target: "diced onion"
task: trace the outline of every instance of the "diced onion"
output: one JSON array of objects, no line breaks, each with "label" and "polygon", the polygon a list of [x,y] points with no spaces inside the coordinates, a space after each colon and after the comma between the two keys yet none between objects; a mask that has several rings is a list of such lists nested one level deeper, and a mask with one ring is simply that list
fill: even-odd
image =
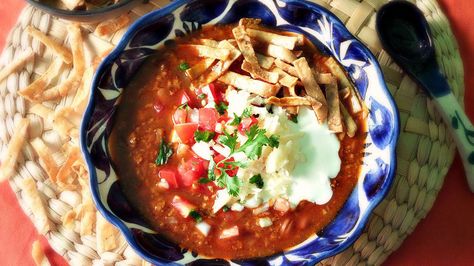
[{"label": "diced onion", "polygon": [[202,159],[209,160],[212,158],[213,153],[211,149],[210,148],[209,143],[201,142],[197,142],[192,146],[192,150],[196,153],[196,155],[202,158]]},{"label": "diced onion", "polygon": [[244,208],[245,207],[241,204],[236,202],[237,203],[232,204],[231,209],[232,211],[236,211],[239,212],[243,210]]},{"label": "diced onion", "polygon": [[267,211],[269,209],[269,205],[268,203],[264,203],[263,205],[259,207],[254,209],[253,212],[254,215],[257,215]]},{"label": "diced onion", "polygon": [[239,231],[238,226],[233,226],[233,227],[226,229],[222,231],[219,237],[220,239],[224,239],[234,237],[239,235]]},{"label": "diced onion", "polygon": [[213,207],[213,212],[216,213],[223,207],[231,200],[231,196],[228,193],[226,189],[222,189],[218,191],[217,190],[216,197]]},{"label": "diced onion", "polygon": [[207,236],[211,228],[211,227],[208,223],[204,222],[201,222],[196,224],[196,228],[205,236]]},{"label": "diced onion", "polygon": [[196,207],[180,197],[176,195],[172,200],[171,204],[175,207],[184,218],[188,217],[190,212]]},{"label": "diced onion", "polygon": [[165,189],[169,189],[169,185],[167,181],[165,179],[161,178],[159,183],[158,184],[159,187]]},{"label": "diced onion", "polygon": [[258,219],[258,223],[260,227],[264,228],[272,225],[273,224],[270,218],[266,217],[264,218],[262,218]]},{"label": "diced onion", "polygon": [[276,198],[274,205],[273,204],[273,209],[274,209],[281,212],[286,212],[290,209],[290,205],[288,201],[284,199],[280,198],[278,198],[277,200]]},{"label": "diced onion", "polygon": [[212,148],[218,153],[224,156],[224,157],[228,157],[231,153],[231,151],[229,147],[217,144],[215,145],[213,145]]}]

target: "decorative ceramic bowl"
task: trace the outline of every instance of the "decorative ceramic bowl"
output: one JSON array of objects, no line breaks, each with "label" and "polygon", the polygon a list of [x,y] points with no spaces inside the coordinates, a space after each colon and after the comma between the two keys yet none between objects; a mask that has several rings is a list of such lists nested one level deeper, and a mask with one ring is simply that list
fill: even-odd
[{"label": "decorative ceramic bowl", "polygon": [[130,10],[135,6],[139,4],[144,2],[144,0],[122,0],[115,4],[98,8],[91,10],[70,10],[58,8],[54,3],[60,1],[30,0],[25,0],[30,4],[54,16],[65,19],[81,22],[86,22],[91,23],[101,21],[111,18],[115,17]]},{"label": "decorative ceramic bowl", "polygon": [[[90,171],[92,193],[98,209],[109,221],[119,228],[131,246],[145,259],[155,264],[228,265],[232,263],[240,265],[311,265],[323,259],[337,254],[345,249],[359,237],[373,209],[383,198],[389,189],[393,179],[396,162],[395,150],[399,131],[398,111],[385,85],[379,65],[368,49],[349,33],[340,20],[327,10],[315,4],[297,0],[183,0],[174,2],[165,8],[153,12],[141,18],[133,24],[113,52],[102,62],[94,79],[90,101],[82,124],[81,135],[82,148]],[[261,18],[264,24],[282,29],[303,33],[322,51],[335,57],[349,74],[370,110],[362,170],[355,188],[335,219],[321,231],[317,232],[303,243],[288,250],[269,257],[235,261],[205,258],[179,247],[179,243],[173,243],[151,230],[129,203],[122,192],[114,170],[108,148],[108,138],[113,126],[114,116],[121,94],[138,69],[147,58],[161,48],[171,44],[174,38],[196,30],[205,25],[236,22],[243,17],[254,17]]]}]

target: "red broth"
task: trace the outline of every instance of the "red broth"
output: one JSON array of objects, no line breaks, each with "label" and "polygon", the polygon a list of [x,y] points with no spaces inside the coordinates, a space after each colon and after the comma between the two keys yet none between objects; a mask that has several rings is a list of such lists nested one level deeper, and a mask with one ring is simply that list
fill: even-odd
[{"label": "red broth", "polygon": [[[353,138],[341,137],[341,147],[339,153],[342,162],[339,174],[332,180],[333,196],[327,204],[317,205],[303,200],[295,209],[284,213],[271,209],[255,216],[251,209],[245,208],[242,212],[220,210],[214,215],[212,209],[214,200],[212,196],[219,187],[202,185],[196,182],[191,186],[166,189],[160,188],[160,171],[164,169],[177,172],[179,167],[186,163],[190,156],[178,156],[176,152],[177,144],[172,144],[174,153],[166,165],[158,166],[155,162],[161,141],[171,142],[171,133],[174,126],[173,115],[180,104],[181,96],[184,91],[195,98],[195,93],[189,90],[190,82],[178,66],[183,62],[193,65],[199,61],[195,53],[174,47],[161,50],[160,55],[149,60],[140,70],[124,92],[116,115],[114,128],[109,145],[122,190],[132,204],[155,230],[183,247],[209,257],[236,259],[266,256],[285,250],[302,242],[322,229],[335,217],[355,186],[361,167],[363,146],[366,135],[366,123],[361,115],[353,115],[358,126],[357,134]],[[196,227],[196,221],[190,217],[184,218],[172,204],[172,200],[177,195],[193,204],[212,229],[206,237]],[[197,39],[204,38],[219,40],[232,38],[231,25],[204,28],[198,32],[184,38],[178,39],[176,43],[198,43]],[[307,43],[303,49],[307,58],[313,58],[313,64],[318,69],[324,71],[324,67],[320,65],[321,54]],[[239,226],[239,236],[220,240],[219,235],[222,231],[235,225]],[[260,217],[270,217],[273,225],[263,228],[257,224]],[[240,66],[241,60],[235,63],[236,68]]]}]

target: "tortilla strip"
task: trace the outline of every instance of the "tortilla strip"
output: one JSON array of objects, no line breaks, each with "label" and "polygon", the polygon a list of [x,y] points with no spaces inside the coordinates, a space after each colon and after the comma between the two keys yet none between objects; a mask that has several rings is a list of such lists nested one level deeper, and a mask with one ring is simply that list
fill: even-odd
[{"label": "tortilla strip", "polygon": [[293,51],[293,53],[297,58],[301,56],[303,53],[303,51],[301,50],[297,50],[299,51]]},{"label": "tortilla strip", "polygon": [[[294,88],[290,89],[291,88],[283,88],[283,96],[286,97],[297,96],[297,95],[293,93],[295,93]],[[286,107],[286,111],[290,114],[294,115],[298,115],[299,111],[299,106],[296,106],[292,107]],[[309,98],[313,100],[315,99]]]},{"label": "tortilla strip", "polygon": [[230,71],[229,71],[222,75],[219,79],[219,81],[237,88],[243,90],[259,95],[265,98],[267,98],[271,96],[275,96],[280,88],[278,85],[274,85],[258,80],[253,79],[250,77],[243,75]]},{"label": "tortilla strip", "polygon": [[129,24],[131,20],[129,14],[123,14],[115,18],[104,21],[98,24],[94,32],[94,33],[100,37],[103,37],[108,36],[114,33],[123,28]]},{"label": "tortilla strip", "polygon": [[6,151],[5,156],[2,160],[0,166],[0,182],[10,179],[14,174],[17,161],[27,137],[29,123],[29,119],[23,117],[16,126],[13,134]]},{"label": "tortilla strip", "polygon": [[81,155],[80,151],[78,147],[74,147],[69,150],[65,163],[62,165],[54,179],[52,177],[52,179],[58,186],[62,188],[66,188],[67,186],[72,184],[72,182],[68,182],[67,178],[70,177],[73,172],[72,165],[79,159]]},{"label": "tortilla strip", "polygon": [[269,44],[263,52],[267,55],[270,56],[277,58],[284,61],[284,62],[291,63],[297,59],[295,55],[288,49],[287,48],[271,44]]},{"label": "tortilla strip", "polygon": [[215,40],[211,39],[200,39],[201,44],[207,46],[217,48],[219,44],[219,42]]},{"label": "tortilla strip", "polygon": [[321,105],[321,103],[311,97],[307,97],[291,96],[287,97],[279,98],[272,96],[266,100],[266,104],[271,104],[283,107],[307,106],[319,108]]},{"label": "tortilla strip", "polygon": [[296,37],[297,39],[297,46],[302,46],[304,45],[305,37],[303,34],[295,32],[288,31],[284,33],[286,34],[284,35],[293,36],[291,37]]},{"label": "tortilla strip", "polygon": [[192,49],[196,51],[198,57],[212,58],[224,61],[228,59],[230,54],[230,49],[218,48],[202,45],[180,45],[180,47],[187,47]]},{"label": "tortilla strip", "polygon": [[244,60],[241,66],[242,70],[243,70],[249,73],[253,78],[262,80],[270,83],[275,84],[279,81],[279,77],[278,73],[270,72],[264,70],[257,65],[253,65],[248,62],[248,61]]},{"label": "tortilla strip", "polygon": [[185,71],[186,75],[192,80],[196,79],[197,78],[203,74],[215,61],[215,59],[211,58],[205,58],[195,65]]},{"label": "tortilla strip", "polygon": [[70,37],[71,48],[73,56],[73,69],[67,79],[63,82],[50,89],[46,90],[42,94],[38,99],[41,101],[55,100],[59,98],[64,97],[68,95],[70,91],[79,87],[81,80],[85,70],[83,40],[81,31],[78,25],[74,24],[71,24],[67,26]]},{"label": "tortilla strip", "polygon": [[54,113],[53,120],[53,129],[60,133],[63,137],[68,138],[68,137],[73,138],[78,138],[79,134],[78,128],[79,128],[81,117],[81,115],[73,110],[71,107],[65,107],[58,110]]},{"label": "tortilla strip", "polygon": [[250,27],[256,26],[260,24],[261,23],[261,19],[251,18],[243,18],[239,20],[239,26]]},{"label": "tortilla strip", "polygon": [[31,50],[28,50],[22,54],[16,59],[12,62],[7,64],[0,72],[0,82],[7,78],[9,75],[15,72],[25,65],[27,62],[34,58],[35,53]]},{"label": "tortilla strip", "polygon": [[41,138],[35,138],[31,143],[32,146],[36,152],[43,163],[44,167],[44,168],[48,174],[48,176],[52,179],[56,177],[59,169],[53,157],[53,153],[49,148],[43,141]]},{"label": "tortilla strip", "polygon": [[23,198],[31,210],[34,217],[34,224],[36,225],[38,232],[44,235],[51,229],[51,225],[47,215],[47,213],[44,205],[36,186],[36,183],[33,178],[29,177],[23,179],[21,183],[22,194]]},{"label": "tortilla strip", "polygon": [[315,78],[316,78],[318,84],[326,85],[330,84],[333,80],[334,78],[332,74],[328,73],[314,73],[314,71],[313,70],[313,74],[315,74]]},{"label": "tortilla strip", "polygon": [[241,56],[241,52],[233,46],[228,41],[224,40],[219,43],[219,48],[225,48],[230,50],[231,54],[228,60],[222,61],[217,62],[211,69],[211,70],[204,74],[199,77],[199,79],[195,80],[192,84],[195,89],[201,88],[202,87],[217,80],[224,72],[226,72],[235,60]]},{"label": "tortilla strip", "polygon": [[[273,67],[271,71],[279,74],[279,83],[285,87],[289,88],[293,88],[297,85],[298,81],[298,78],[291,75],[290,75],[281,69],[277,67]],[[291,95],[294,96],[296,95]]]},{"label": "tortilla strip", "polygon": [[318,101],[323,105],[315,111],[319,121],[322,123],[326,122],[328,114],[328,109],[326,100],[324,95],[321,89],[317,83],[309,66],[308,63],[304,57],[294,61],[293,64],[295,68],[298,73],[298,76],[302,82],[305,88],[306,93]]},{"label": "tortilla strip", "polygon": [[295,68],[291,65],[284,62],[279,59],[276,59],[275,61],[275,65],[279,68],[291,75],[294,76],[298,76],[298,73]]},{"label": "tortilla strip", "polygon": [[342,103],[340,103],[340,107],[341,111],[344,121],[346,132],[347,136],[352,137],[350,138],[354,137],[357,131],[357,125],[354,120],[349,113]]},{"label": "tortilla strip", "polygon": [[351,90],[351,94],[356,96],[357,104],[355,100],[350,102],[353,104],[352,108],[354,113],[363,112],[364,116],[368,115],[369,111],[364,101],[360,95],[357,89],[355,89],[353,85],[346,75],[345,71],[341,67],[333,57],[329,57],[324,63],[330,70],[333,75],[338,79],[340,87],[344,88],[348,88]]},{"label": "tortilla strip", "polygon": [[288,36],[281,35],[265,31],[258,30],[249,28],[247,28],[246,31],[248,35],[252,38],[257,40],[261,42],[272,44],[287,48],[287,49],[292,50],[294,49],[298,40],[296,37]]},{"label": "tortilla strip", "polygon": [[331,131],[338,133],[343,131],[343,129],[341,115],[339,104],[340,103],[339,99],[337,83],[336,79],[335,78],[331,83],[326,86],[326,97],[328,105],[329,112],[328,113],[328,126]]},{"label": "tortilla strip", "polygon": [[38,115],[46,121],[50,121],[52,117],[53,111],[53,110],[39,103],[32,106],[29,111],[34,114]]},{"label": "tortilla strip", "polygon": [[264,69],[269,70],[272,66],[275,60],[273,57],[266,56],[259,53],[256,53],[257,61],[258,59],[258,64]]},{"label": "tortilla strip", "polygon": [[72,106],[76,112],[81,113],[85,110],[87,104],[89,99],[90,87],[92,83],[95,68],[92,66],[85,70],[84,74],[81,81],[81,85],[76,92],[76,94],[73,101]]},{"label": "tortilla strip", "polygon": [[344,99],[346,104],[348,103],[350,104],[350,108],[353,113],[358,113],[362,111],[363,109],[358,98],[357,97],[354,93],[354,90],[352,90],[348,87],[345,88],[340,90],[339,93],[340,98]]},{"label": "tortilla strip", "polygon": [[116,228],[106,221],[99,212],[97,212],[96,223],[97,250],[99,254],[103,253],[103,252],[111,250],[117,247],[118,245],[116,238],[116,234],[118,233]]},{"label": "tortilla strip", "polygon": [[32,83],[25,88],[20,90],[18,93],[24,98],[32,102],[38,102],[39,95],[43,93],[45,88],[51,83],[54,78],[58,75],[63,63],[62,59],[56,58],[43,75],[42,75]]},{"label": "tortilla strip", "polygon": [[62,45],[46,35],[42,32],[31,26],[26,27],[26,32],[35,39],[36,39],[45,45],[46,47],[50,49],[63,60],[63,62],[67,64],[71,64],[73,59],[71,51]]},{"label": "tortilla strip", "polygon": [[41,247],[39,240],[35,240],[32,245],[32,248],[31,255],[34,261],[36,266],[51,266],[50,262],[49,261],[45,255]]}]

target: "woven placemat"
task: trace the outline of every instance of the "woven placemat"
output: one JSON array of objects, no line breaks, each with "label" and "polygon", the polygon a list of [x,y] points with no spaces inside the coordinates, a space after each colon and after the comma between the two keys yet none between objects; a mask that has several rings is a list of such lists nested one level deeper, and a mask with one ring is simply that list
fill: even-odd
[{"label": "woven placemat", "polygon": [[[433,104],[409,77],[403,73],[400,69],[382,49],[375,30],[375,22],[376,12],[387,0],[313,0],[336,14],[346,25],[349,30],[367,45],[379,60],[389,89],[399,106],[402,130],[397,151],[398,161],[396,176],[392,189],[383,201],[375,210],[360,238],[349,248],[337,256],[324,260],[322,264],[344,265],[369,264],[381,264],[389,254],[396,250],[431,208],[442,185],[455,153],[455,146]],[[70,141],[61,137],[51,129],[50,123],[29,112],[30,104],[17,95],[17,91],[29,84],[45,71],[52,61],[54,55],[25,32],[26,26],[31,25],[68,46],[66,23],[28,5],[21,14],[18,22],[11,32],[1,58],[2,65],[5,66],[25,50],[30,48],[36,53],[35,60],[26,64],[24,68],[12,74],[0,84],[0,140],[1,154],[4,155],[16,121],[23,117],[30,118],[30,139],[40,136],[50,149],[55,151],[54,157],[58,164],[64,163],[63,144]],[[81,201],[80,191],[61,191],[49,180],[31,145],[28,141],[24,146],[15,177],[10,180],[10,184],[17,196],[20,204],[25,212],[32,217],[30,208],[23,199],[19,183],[26,178],[33,178],[48,210],[49,219],[54,225],[46,235],[53,249],[61,255],[73,265],[143,265],[142,261],[120,236],[118,236],[120,245],[112,250],[98,252],[95,234],[80,237],[78,228],[70,230],[61,225],[63,216]],[[439,62],[455,94],[462,103],[464,93],[463,72],[462,63],[455,39],[450,29],[449,23],[435,0],[420,0],[415,2],[425,14],[431,26],[436,46]],[[84,38],[86,42],[86,57],[91,57],[113,47],[124,33],[123,29],[105,38],[98,37],[94,32],[95,25],[82,25]],[[139,6],[130,13],[133,20],[169,2],[166,0],[152,0],[147,3]],[[49,107],[55,109],[63,107],[70,103],[70,98],[66,98],[57,103],[50,103]],[[65,70],[60,79],[66,78],[69,72]]]}]

